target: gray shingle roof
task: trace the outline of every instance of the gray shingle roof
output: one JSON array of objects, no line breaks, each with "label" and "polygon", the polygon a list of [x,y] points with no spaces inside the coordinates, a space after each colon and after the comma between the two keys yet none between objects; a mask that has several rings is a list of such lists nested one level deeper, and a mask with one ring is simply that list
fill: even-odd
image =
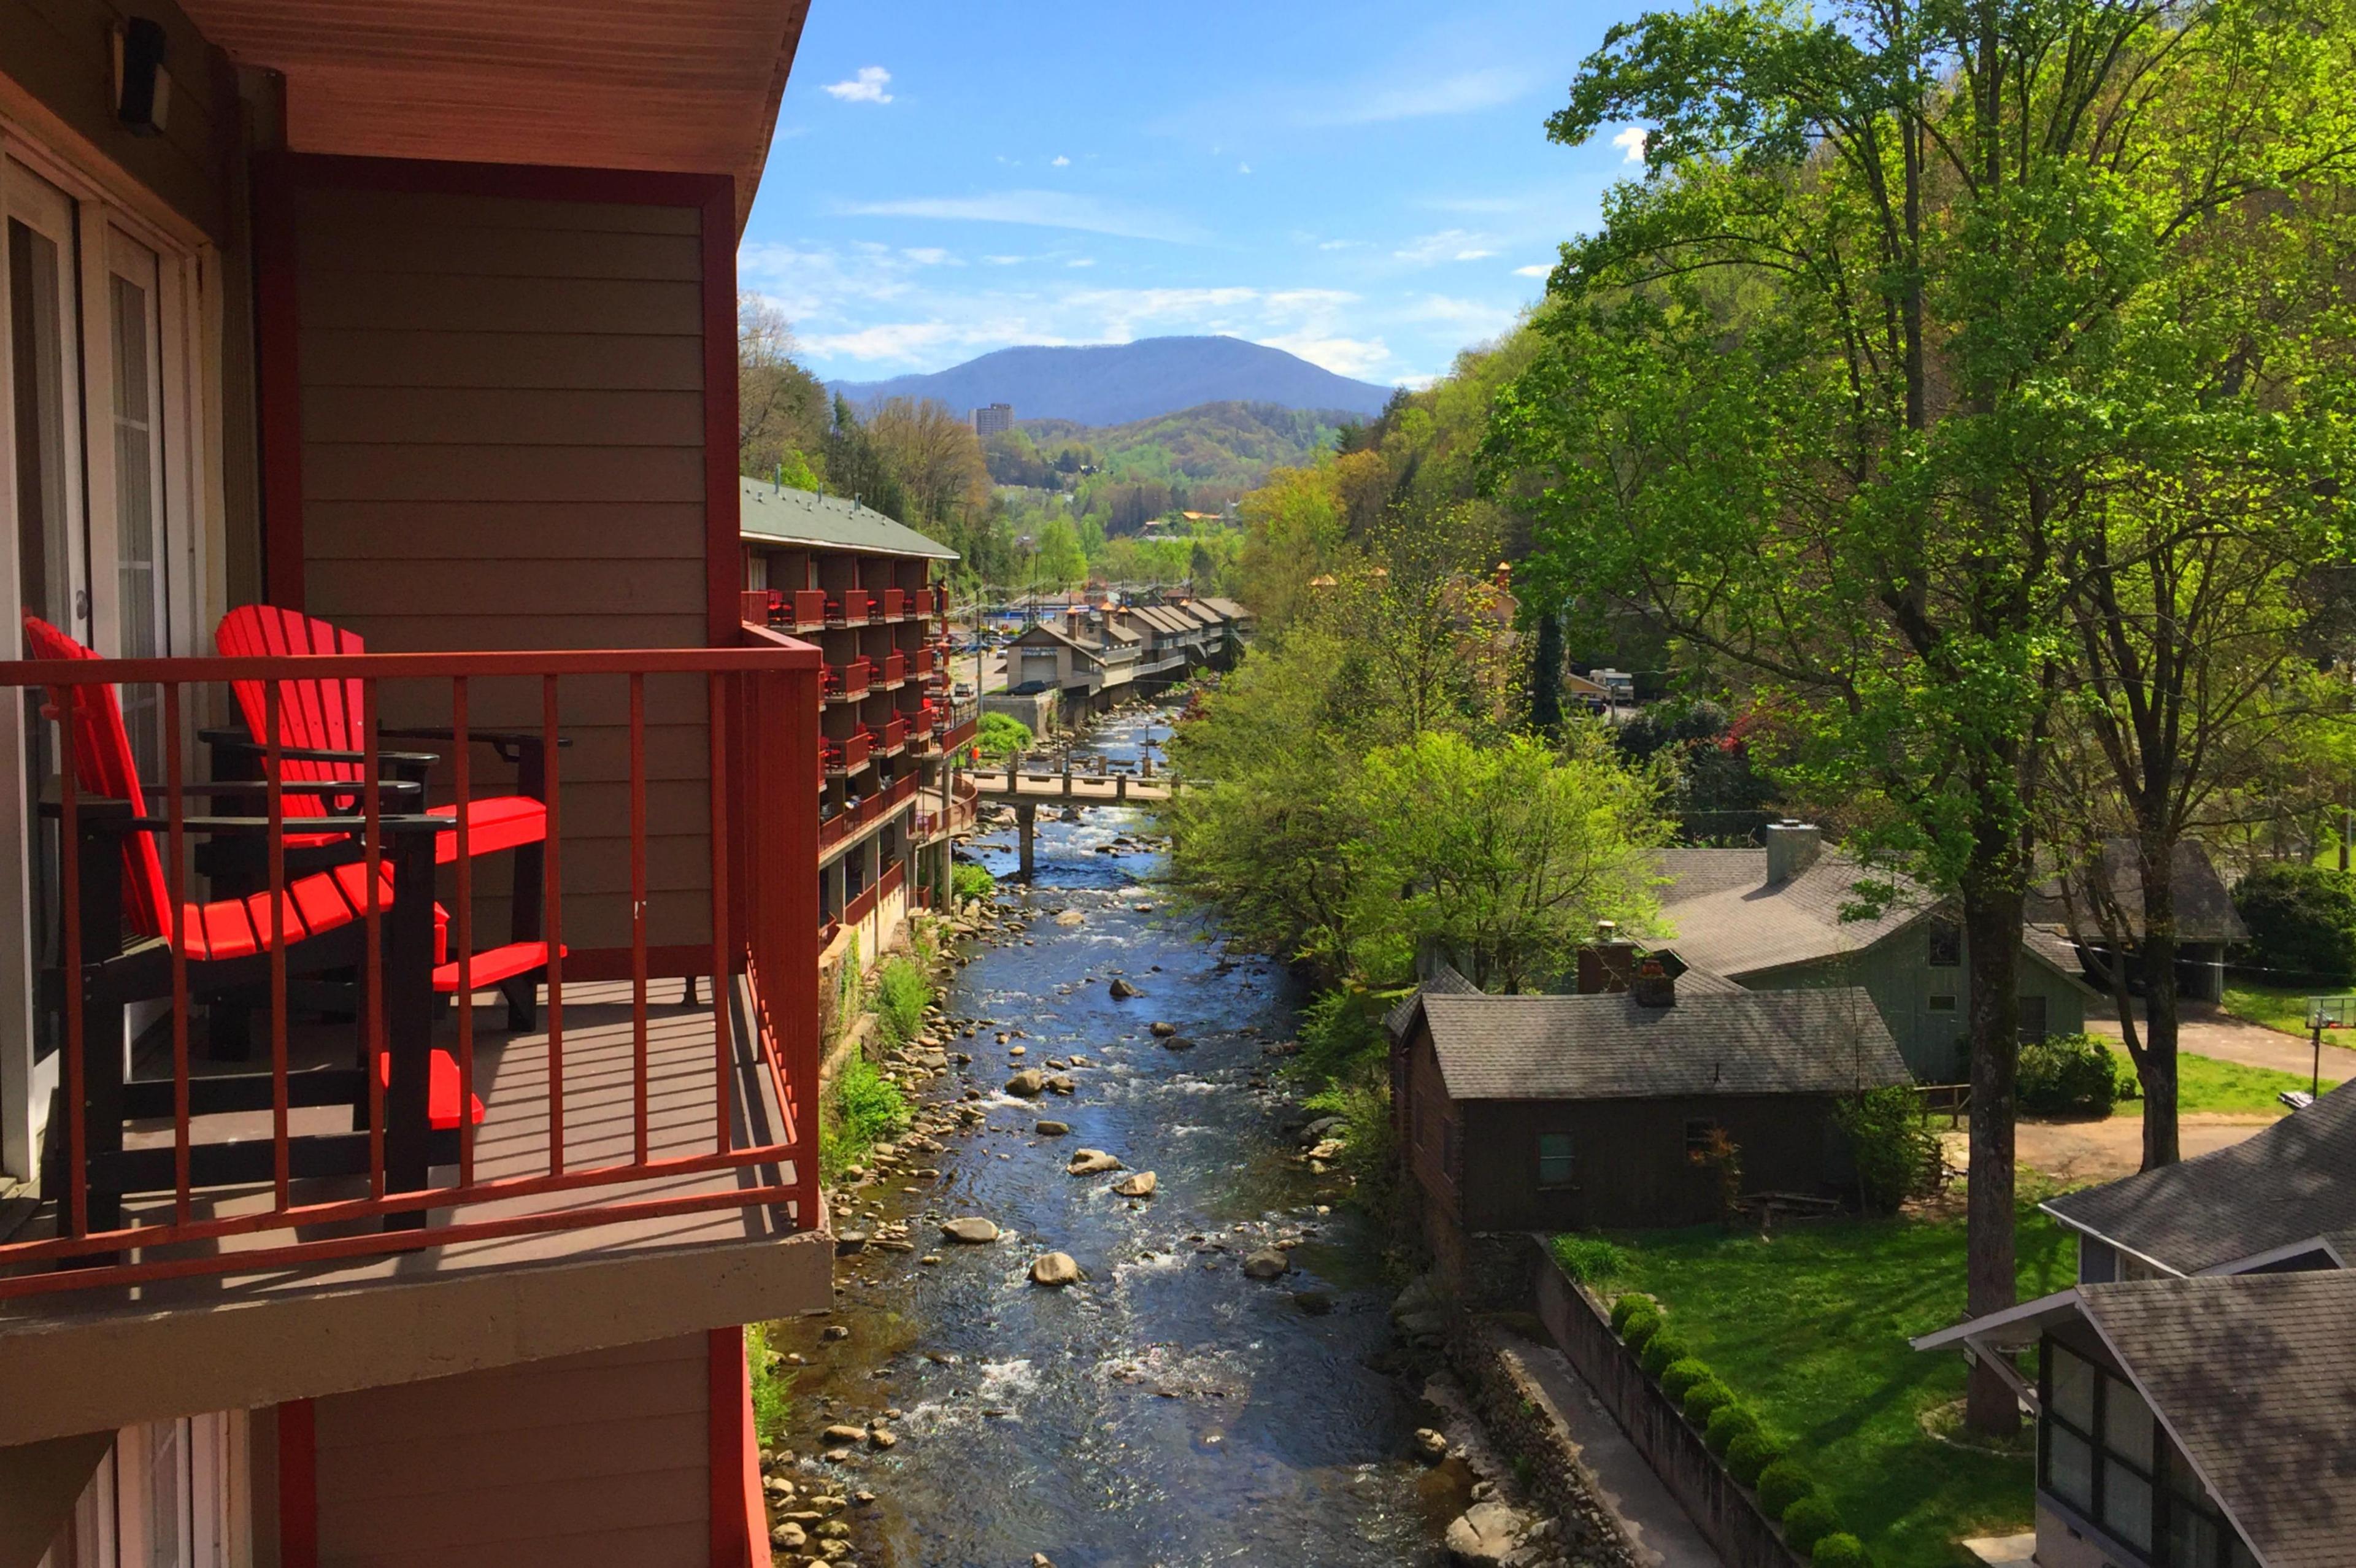
[{"label": "gray shingle roof", "polygon": [[2345,1568],[2356,1556],[2356,1274],[2325,1271],[2089,1285],[2080,1287],[2082,1308],[2112,1349],[2266,1568]]},{"label": "gray shingle roof", "polygon": [[[1693,966],[1732,977],[1861,951],[1926,913],[1936,901],[1891,873],[1874,871],[1828,848],[1806,869],[1779,884],[1767,885],[1765,850],[1686,848],[1664,850],[1655,857],[1662,874],[1674,880],[1660,891],[1665,918],[1676,934],[1661,942]],[[1841,909],[1859,900],[1854,885],[1863,880],[1899,883],[1900,894],[1878,917],[1844,922]]]},{"label": "gray shingle roof", "polygon": [[848,497],[776,486],[766,480],[744,478],[740,481],[740,533],[747,539],[942,560],[957,560],[957,552],[887,517]]},{"label": "gray shingle roof", "polygon": [[1844,987],[1772,992],[1684,990],[1674,1007],[1641,1007],[1628,995],[1494,997],[1421,993],[1419,1002],[1451,1098],[1461,1100],[1638,1098],[1691,1094],[1834,1093],[1912,1081],[1871,997],[1862,987]]},{"label": "gray shingle roof", "polygon": [[1402,1039],[1412,1026],[1418,1003],[1427,995],[1481,995],[1480,988],[1448,964],[1441,962],[1436,969],[1396,1005],[1385,1017],[1385,1028],[1394,1039]]},{"label": "gray shingle roof", "polygon": [[2356,1227],[2356,1084],[2348,1084],[2238,1144],[2176,1164],[2051,1199],[2041,1207],[2065,1223],[2090,1232],[2175,1272],[2194,1275]]},{"label": "gray shingle roof", "polygon": [[[2176,846],[2172,878],[2179,940],[2190,942],[2217,943],[2247,941],[2249,933],[2203,844],[2184,840]],[[2129,935],[2139,939],[2143,933],[2142,886],[2135,841],[2115,837],[2104,843],[2099,872],[2116,902]],[[2068,903],[2058,878],[2034,891],[2029,901],[2029,919],[2059,926],[2068,921]],[[2098,939],[2102,927],[2093,915],[2083,889],[2090,879],[2083,874],[2071,879],[2080,886],[2075,901],[2080,912],[2081,928],[2091,943]]]},{"label": "gray shingle roof", "polygon": [[1238,621],[1249,617],[1250,613],[1235,601],[1222,597],[1209,596],[1200,602],[1228,621]]}]

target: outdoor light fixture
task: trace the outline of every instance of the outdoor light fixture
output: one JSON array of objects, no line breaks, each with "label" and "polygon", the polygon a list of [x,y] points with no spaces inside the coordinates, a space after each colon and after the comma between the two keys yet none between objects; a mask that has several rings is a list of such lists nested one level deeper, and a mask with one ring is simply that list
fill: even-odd
[{"label": "outdoor light fixture", "polygon": [[150,18],[132,16],[113,32],[112,42],[114,85],[118,118],[134,135],[152,136],[163,133],[167,115],[171,80],[163,68],[167,40],[163,25]]}]

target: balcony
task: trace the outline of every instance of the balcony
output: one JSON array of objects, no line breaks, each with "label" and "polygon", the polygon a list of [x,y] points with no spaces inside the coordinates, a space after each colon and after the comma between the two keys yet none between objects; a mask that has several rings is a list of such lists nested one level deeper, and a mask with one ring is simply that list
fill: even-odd
[{"label": "balcony", "polygon": [[819,850],[820,864],[830,860],[842,849],[866,837],[868,832],[887,821],[916,796],[918,781],[912,773],[845,807],[819,824]]},{"label": "balcony", "polygon": [[896,756],[905,750],[909,736],[909,726],[905,716],[895,716],[885,723],[878,737],[876,753],[882,756]]},{"label": "balcony", "polygon": [[872,601],[869,592],[863,589],[851,588],[842,591],[840,598],[830,602],[828,607],[828,624],[833,626],[857,626],[870,624]]},{"label": "balcony", "polygon": [[869,734],[862,731],[839,740],[820,738],[819,748],[821,772],[827,777],[841,777],[855,773],[867,767],[871,760],[872,741]]},{"label": "balcony", "polygon": [[907,677],[907,661],[905,654],[895,651],[886,656],[882,663],[880,674],[880,688],[887,690],[895,689],[904,685]]},{"label": "balcony", "polygon": [[882,619],[887,622],[898,622],[909,612],[912,596],[900,588],[887,588],[882,591],[881,599]]},{"label": "balcony", "polygon": [[[84,716],[50,731],[59,758],[53,805],[37,823],[69,868],[52,909],[63,971],[83,981],[59,988],[60,1107],[47,1134],[58,1179],[31,1219],[0,1243],[0,1320],[91,1292],[218,1307],[359,1282],[483,1273],[514,1264],[781,1238],[818,1224],[816,907],[797,904],[818,836],[814,800],[783,784],[809,765],[818,709],[816,650],[749,624],[737,649],[31,661],[0,664],[0,687],[46,689],[52,707]],[[280,734],[259,742],[276,777],[199,783],[177,716],[232,709],[217,686],[260,683],[273,719],[306,692],[339,688],[359,702],[360,751],[317,756],[305,790]],[[158,694],[166,787],[147,781],[148,816],[98,795],[80,747],[107,744],[87,716],[119,686]],[[519,784],[493,778],[488,752],[537,742],[544,839],[485,841]],[[254,848],[252,897],[201,904],[190,851],[235,840]],[[255,1061],[214,1059],[198,1008],[252,1009]],[[438,729],[428,790],[389,775],[391,722],[408,742]],[[693,825],[667,821],[650,786],[688,768],[705,795]],[[168,1021],[125,1051],[123,1003],[169,1002]],[[718,976],[697,1006],[653,994],[655,977]],[[650,847],[697,852],[650,889]]]},{"label": "balcony", "polygon": [[864,698],[869,691],[873,668],[871,661],[862,658],[844,666],[823,665],[820,671],[820,688],[825,700],[830,703],[852,701]]},{"label": "balcony", "polygon": [[929,645],[917,647],[910,656],[911,673],[921,677],[933,674],[940,662],[935,647]]}]

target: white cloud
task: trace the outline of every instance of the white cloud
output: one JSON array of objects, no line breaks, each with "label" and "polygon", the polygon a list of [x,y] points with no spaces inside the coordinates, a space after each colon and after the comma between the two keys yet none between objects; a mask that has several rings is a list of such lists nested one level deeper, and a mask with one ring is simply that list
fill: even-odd
[{"label": "white cloud", "polygon": [[1495,253],[1488,245],[1490,236],[1459,229],[1451,229],[1412,240],[1393,253],[1397,259],[1415,265],[1428,266],[1445,261],[1467,261],[1485,259]]},{"label": "white cloud", "polygon": [[1248,176],[1253,173],[1251,166],[1248,163],[1240,163],[1238,166],[1238,174]]},{"label": "white cloud", "polygon": [[1346,240],[1329,240],[1320,243],[1317,248],[1325,251],[1335,251],[1352,248],[1361,242]]},{"label": "white cloud", "polygon": [[1526,72],[1503,68],[1483,68],[1437,78],[1416,78],[1381,84],[1362,85],[1336,96],[1327,103],[1301,112],[1300,121],[1312,125],[1352,126],[1409,119],[1473,112],[1500,106],[1526,92],[1533,83]]},{"label": "white cloud", "polygon": [[842,203],[836,210],[848,215],[922,218],[946,220],[992,222],[1064,229],[1130,238],[1196,244],[1207,237],[1198,226],[1173,215],[1066,192],[1041,190],[1012,190],[955,197],[913,197]]},{"label": "white cloud", "polygon": [[1551,266],[1542,263],[1520,267],[1514,270],[1514,275],[1520,277],[1534,278],[1545,278],[1550,276],[1553,270]]},{"label": "white cloud", "polygon": [[894,96],[885,90],[892,79],[890,71],[879,66],[867,66],[860,69],[851,79],[823,86],[824,91],[841,101],[853,102],[888,103],[894,101]]},{"label": "white cloud", "polygon": [[1622,150],[1624,155],[1623,162],[1641,163],[1644,161],[1648,133],[1642,127],[1631,125],[1613,134],[1611,144]]},{"label": "white cloud", "polygon": [[1093,258],[1077,258],[1068,261],[1066,264],[1068,268],[1078,269],[1093,267],[1097,264]]},{"label": "white cloud", "polygon": [[980,256],[980,260],[987,265],[1002,267],[1021,264],[1028,259],[1019,255],[1009,255],[991,254]]},{"label": "white cloud", "polygon": [[810,335],[800,338],[803,347],[812,354],[866,361],[909,359],[918,351],[958,341],[961,329],[940,322],[881,324],[844,333]]},{"label": "white cloud", "polygon": [[1289,334],[1258,338],[1260,343],[1290,352],[1335,373],[1352,377],[1364,377],[1375,371],[1390,357],[1390,351],[1381,337],[1361,339],[1344,336],[1319,336],[1308,334]]},{"label": "white cloud", "polygon": [[1051,161],[1051,166],[1061,168],[1069,166],[1071,162],[1068,156],[1059,155]]},{"label": "white cloud", "polygon": [[908,260],[923,266],[962,265],[946,250],[936,247],[905,248],[900,253]]}]

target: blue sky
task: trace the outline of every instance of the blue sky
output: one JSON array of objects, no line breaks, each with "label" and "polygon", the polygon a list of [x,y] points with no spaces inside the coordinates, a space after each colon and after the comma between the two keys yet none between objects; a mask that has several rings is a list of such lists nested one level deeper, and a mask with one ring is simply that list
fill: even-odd
[{"label": "blue sky", "polygon": [[1545,140],[1542,123],[1609,23],[1636,7],[1474,0],[1319,0],[948,4],[941,0],[816,0],[780,112],[776,138],[739,258],[743,285],[776,300],[794,323],[806,361],[823,377],[864,379],[946,367],[1012,343],[1108,343],[1170,334],[1224,333],[1283,347],[1339,372],[1375,381],[1419,383],[1444,371],[1457,350],[1494,336],[1538,294],[1561,240],[1593,226],[1602,191],[1639,169],[1624,140],[1565,149]]}]

